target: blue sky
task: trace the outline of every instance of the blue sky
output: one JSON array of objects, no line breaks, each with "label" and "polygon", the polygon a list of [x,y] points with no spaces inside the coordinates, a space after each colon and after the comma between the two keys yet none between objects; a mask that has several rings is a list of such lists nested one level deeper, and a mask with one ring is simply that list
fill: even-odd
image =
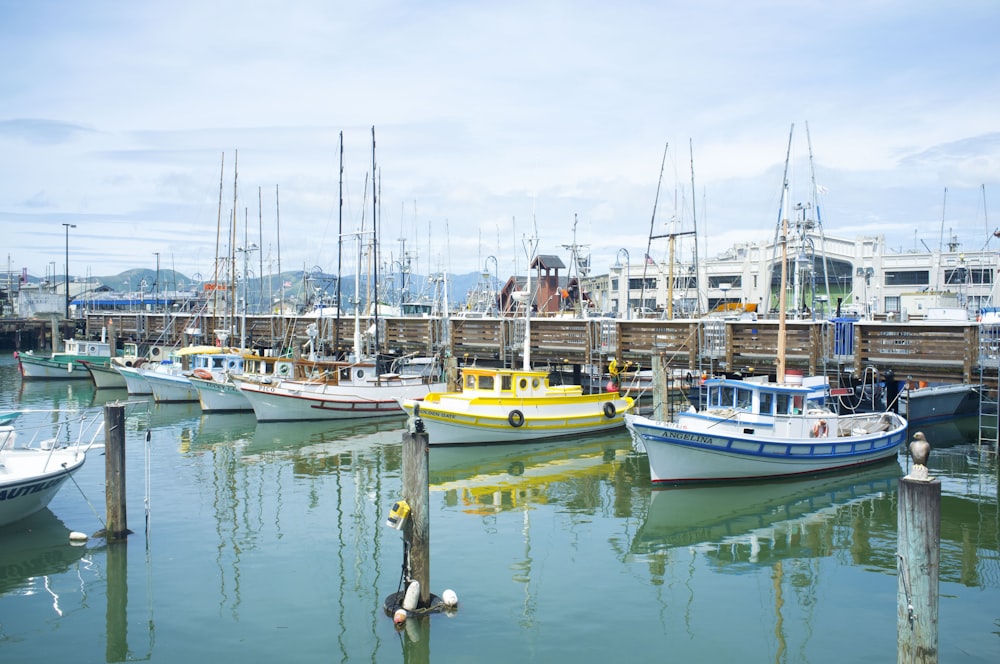
[{"label": "blue sky", "polygon": [[[70,274],[102,276],[135,267],[160,267],[211,275],[221,205],[224,246],[234,208],[233,161],[238,149],[237,212],[239,239],[264,247],[252,256],[253,272],[276,270],[280,250],[281,269],[337,269],[339,133],[344,135],[344,229],[371,225],[372,126],[375,133],[383,259],[399,259],[403,237],[417,272],[473,272],[494,255],[502,277],[525,265],[522,238],[537,224],[540,252],[564,256],[574,238],[592,254],[594,273],[606,272],[621,248],[640,261],[650,234],[690,231],[697,222],[702,255],[714,256],[738,241],[765,241],[774,235],[791,126],[789,182],[793,201],[811,199],[814,170],[824,231],[840,237],[882,234],[896,252],[940,245],[954,235],[966,250],[995,247],[990,206],[1000,188],[1000,5],[993,0],[952,2],[771,0],[737,3],[726,0],[637,2],[340,2],[309,0],[294,2],[0,1],[0,222],[7,265],[36,274],[64,270],[65,223],[77,224],[70,232]],[[668,243],[657,240],[649,253],[665,258]]]}]

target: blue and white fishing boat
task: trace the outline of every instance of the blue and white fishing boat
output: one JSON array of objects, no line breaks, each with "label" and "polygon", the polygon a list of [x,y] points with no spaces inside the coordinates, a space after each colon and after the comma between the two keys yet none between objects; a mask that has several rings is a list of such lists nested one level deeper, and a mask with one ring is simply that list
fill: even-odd
[{"label": "blue and white fishing boat", "polygon": [[896,455],[907,434],[907,421],[894,412],[860,413],[841,415],[834,409],[826,377],[798,378],[779,383],[745,380],[710,379],[705,382],[707,397],[703,410],[677,413],[673,421],[667,422],[630,414],[626,415],[626,424],[648,455],[652,482],[657,484],[758,479],[804,475],[864,465]]},{"label": "blue and white fishing boat", "polygon": [[[706,380],[703,387],[707,395],[702,409],[677,413],[673,421],[660,421],[631,414],[626,415],[626,425],[647,452],[653,484],[670,484],[774,478],[805,475],[865,465],[896,455],[907,434],[907,420],[892,411],[840,414],[835,409],[826,376],[803,377],[800,371],[785,371],[785,333],[787,246],[783,241],[778,337],[775,382],[764,376],[759,379],[737,380],[723,378]],[[783,219],[782,239],[787,238],[787,219]]]}]

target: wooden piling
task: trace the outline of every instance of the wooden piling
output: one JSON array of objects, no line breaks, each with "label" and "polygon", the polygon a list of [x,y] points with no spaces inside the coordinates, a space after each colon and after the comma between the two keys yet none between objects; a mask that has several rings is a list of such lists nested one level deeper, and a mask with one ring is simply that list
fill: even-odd
[{"label": "wooden piling", "polygon": [[447,391],[452,392],[459,390],[458,365],[457,358],[453,356],[450,356],[445,359],[444,364]]},{"label": "wooden piling", "polygon": [[901,664],[928,664],[938,662],[938,602],[940,559],[940,524],[941,482],[933,479],[914,479],[908,476],[899,481],[897,582],[897,661]]},{"label": "wooden piling", "polygon": [[410,506],[410,514],[403,526],[403,537],[408,546],[411,579],[420,582],[420,595],[418,606],[422,608],[428,607],[430,603],[429,575],[430,565],[429,492],[429,475],[428,436],[426,432],[406,430],[402,436],[403,497]]},{"label": "wooden piling", "polygon": [[107,521],[104,534],[105,539],[109,541],[123,539],[129,534],[126,513],[125,432],[125,404],[114,403],[106,405],[104,410],[105,432],[105,488]]},{"label": "wooden piling", "polygon": [[669,397],[669,384],[667,370],[662,356],[658,353],[654,353],[651,359],[652,363],[653,389],[653,409],[652,418],[656,420],[664,421],[668,419],[669,413],[668,403]]}]

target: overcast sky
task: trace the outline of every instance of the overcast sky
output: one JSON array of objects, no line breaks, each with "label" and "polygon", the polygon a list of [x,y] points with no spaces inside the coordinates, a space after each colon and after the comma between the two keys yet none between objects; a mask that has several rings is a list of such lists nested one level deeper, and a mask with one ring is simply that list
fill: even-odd
[{"label": "overcast sky", "polygon": [[[249,253],[253,274],[281,269],[337,270],[340,133],[344,133],[343,229],[371,228],[372,127],[383,260],[400,259],[402,237],[416,273],[480,271],[493,255],[502,278],[524,264],[523,238],[536,223],[540,252],[568,258],[573,239],[593,256],[593,273],[605,272],[624,248],[633,264],[642,260],[650,235],[698,230],[703,255],[714,256],[738,241],[767,241],[778,223],[785,158],[791,136],[789,183],[792,200],[812,200],[814,174],[824,231],[842,237],[884,234],[892,250],[936,249],[955,235],[965,250],[996,248],[1000,211],[989,209],[1000,190],[1000,4],[994,0],[934,2],[907,0],[624,1],[388,2],[173,0],[167,2],[0,0],[0,228],[8,266],[34,274],[63,273],[68,222],[70,274],[104,276],[135,267],[160,267],[210,277],[222,218],[222,253],[227,253],[235,183],[239,246],[255,242],[263,251]],[[665,258],[669,243],[659,238],[650,245],[653,258]]]}]

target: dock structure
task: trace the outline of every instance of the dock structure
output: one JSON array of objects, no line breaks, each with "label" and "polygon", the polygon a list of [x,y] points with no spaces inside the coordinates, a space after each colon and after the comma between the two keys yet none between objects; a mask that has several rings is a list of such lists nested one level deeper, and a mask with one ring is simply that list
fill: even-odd
[{"label": "dock structure", "polygon": [[[606,366],[611,359],[650,368],[653,354],[661,356],[670,367],[701,372],[732,371],[771,372],[778,343],[778,321],[765,320],[679,319],[638,319],[534,317],[531,322],[531,355],[533,363],[554,366]],[[973,321],[897,321],[787,320],[785,340],[788,367],[816,374],[842,369],[860,373],[870,366],[880,370],[892,369],[898,378],[915,381],[977,383],[982,380],[995,390],[998,354],[989,349],[997,344]],[[441,352],[463,362],[518,364],[523,353],[524,319],[508,317],[381,317],[377,337],[379,351],[392,355],[428,355]],[[188,314],[97,312],[75,322],[89,337],[96,338],[111,325],[119,338],[163,346],[192,343],[213,343],[212,330],[232,324],[223,317],[199,316],[195,323]],[[310,325],[330,352],[352,348],[354,336],[354,318],[326,318],[246,316],[244,346],[296,348],[310,338]],[[364,324],[362,334],[371,335],[370,324]],[[240,345],[231,335],[227,345]]]}]

